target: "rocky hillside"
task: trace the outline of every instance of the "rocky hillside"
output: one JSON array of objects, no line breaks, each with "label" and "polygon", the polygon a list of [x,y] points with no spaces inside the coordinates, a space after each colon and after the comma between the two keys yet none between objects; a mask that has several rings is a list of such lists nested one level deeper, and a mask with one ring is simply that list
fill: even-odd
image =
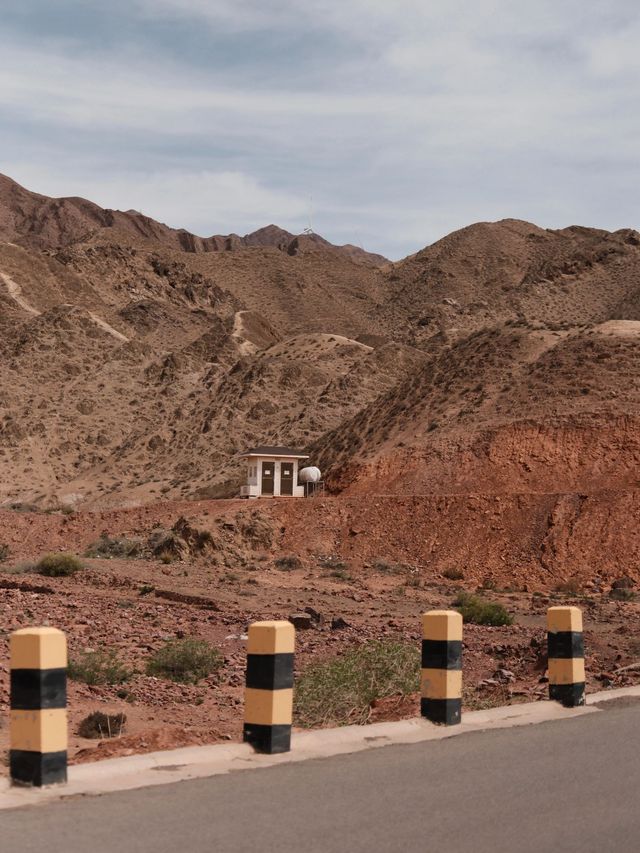
[{"label": "rocky hillside", "polygon": [[610,321],[584,329],[557,331],[534,329],[518,323],[474,332],[427,361],[425,365],[319,442],[317,450],[320,462],[332,465],[334,487],[353,492],[421,494],[539,492],[569,491],[582,492],[637,488],[640,481],[636,463],[640,449],[640,321]]},{"label": "rocky hillside", "polygon": [[239,452],[259,442],[308,444],[377,397],[425,360],[424,352],[393,340],[376,314],[382,280],[377,264],[350,248],[340,249],[315,236],[296,238],[273,226],[226,247],[230,250],[180,248],[176,232],[133,213],[117,214],[78,199],[54,200],[36,196],[5,180],[0,198],[0,221],[5,238],[0,248],[0,502],[39,504],[150,500],[161,496],[234,494],[238,484]]},{"label": "rocky hillside", "polygon": [[0,503],[104,505],[168,498],[216,497],[236,494],[241,469],[238,454],[252,443],[282,443],[311,448],[334,489],[355,492],[438,494],[471,491],[582,491],[634,487],[639,413],[640,235],[630,229],[613,233],[575,227],[553,232],[515,220],[469,226],[395,265],[353,247],[335,247],[315,235],[294,236],[272,225],[251,235],[203,238],[171,229],[135,212],[106,211],[83,199],[49,199],[0,179]]}]

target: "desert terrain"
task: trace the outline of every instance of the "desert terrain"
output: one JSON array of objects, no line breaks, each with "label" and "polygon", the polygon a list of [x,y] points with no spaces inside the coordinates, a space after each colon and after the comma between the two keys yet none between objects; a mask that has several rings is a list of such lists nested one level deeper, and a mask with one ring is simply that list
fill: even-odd
[{"label": "desert terrain", "polygon": [[[70,681],[73,761],[175,745],[240,737],[245,631],[253,619],[298,617],[298,670],[381,636],[418,644],[421,611],[450,604],[460,591],[476,591],[504,605],[516,620],[512,626],[468,625],[465,630],[465,704],[471,708],[545,696],[544,617],[548,603],[573,602],[585,609],[588,690],[636,679],[640,533],[640,233],[572,227],[553,231],[516,220],[471,225],[395,264],[353,246],[334,246],[316,235],[293,235],[273,225],[249,235],[198,237],[135,213],[104,210],[83,199],[49,199],[0,176],[0,621],[0,708],[8,706],[7,634],[28,624],[52,624],[68,632],[72,657],[112,648],[130,671],[126,681],[109,686]],[[324,472],[326,495],[312,499],[238,500],[244,450],[260,443],[301,447]],[[146,673],[146,661],[167,639],[203,638],[221,650],[221,670],[195,684],[178,684]],[[127,716],[126,728],[116,737],[91,741],[76,734],[80,720],[95,709]],[[33,564],[49,552],[73,552],[85,566],[71,577],[43,578]],[[370,719],[416,714],[417,698],[391,696],[371,706]],[[135,544],[128,555],[106,546],[111,540]]]}]

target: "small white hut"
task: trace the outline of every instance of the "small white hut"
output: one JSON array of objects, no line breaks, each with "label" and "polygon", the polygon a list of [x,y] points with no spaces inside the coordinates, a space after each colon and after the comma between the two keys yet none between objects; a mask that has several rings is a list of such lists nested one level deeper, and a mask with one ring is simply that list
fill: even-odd
[{"label": "small white hut", "polygon": [[298,483],[298,470],[300,463],[309,458],[307,454],[289,447],[273,446],[264,446],[251,449],[241,455],[247,462],[247,479],[246,484],[241,486],[241,497],[251,498],[284,496],[297,497],[305,497],[305,486]]}]

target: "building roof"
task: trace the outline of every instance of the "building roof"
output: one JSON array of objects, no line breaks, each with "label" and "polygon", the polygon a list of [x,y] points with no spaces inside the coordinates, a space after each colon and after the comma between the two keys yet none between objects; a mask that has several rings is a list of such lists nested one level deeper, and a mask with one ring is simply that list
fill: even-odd
[{"label": "building roof", "polygon": [[250,449],[241,454],[243,456],[263,456],[286,457],[305,459],[309,458],[308,454],[296,449],[284,446],[260,446]]}]

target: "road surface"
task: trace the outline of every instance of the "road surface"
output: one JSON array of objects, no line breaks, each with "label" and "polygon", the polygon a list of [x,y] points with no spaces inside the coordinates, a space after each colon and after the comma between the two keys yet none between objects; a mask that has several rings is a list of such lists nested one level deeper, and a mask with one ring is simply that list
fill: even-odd
[{"label": "road surface", "polygon": [[249,853],[323,853],[327,851],[413,853],[547,853],[615,853],[640,850],[640,704],[622,700],[608,703],[602,712],[560,722],[486,732],[414,745],[391,746],[359,753],[90,798],[71,799],[42,806],[1,812],[0,849],[9,853]]}]

